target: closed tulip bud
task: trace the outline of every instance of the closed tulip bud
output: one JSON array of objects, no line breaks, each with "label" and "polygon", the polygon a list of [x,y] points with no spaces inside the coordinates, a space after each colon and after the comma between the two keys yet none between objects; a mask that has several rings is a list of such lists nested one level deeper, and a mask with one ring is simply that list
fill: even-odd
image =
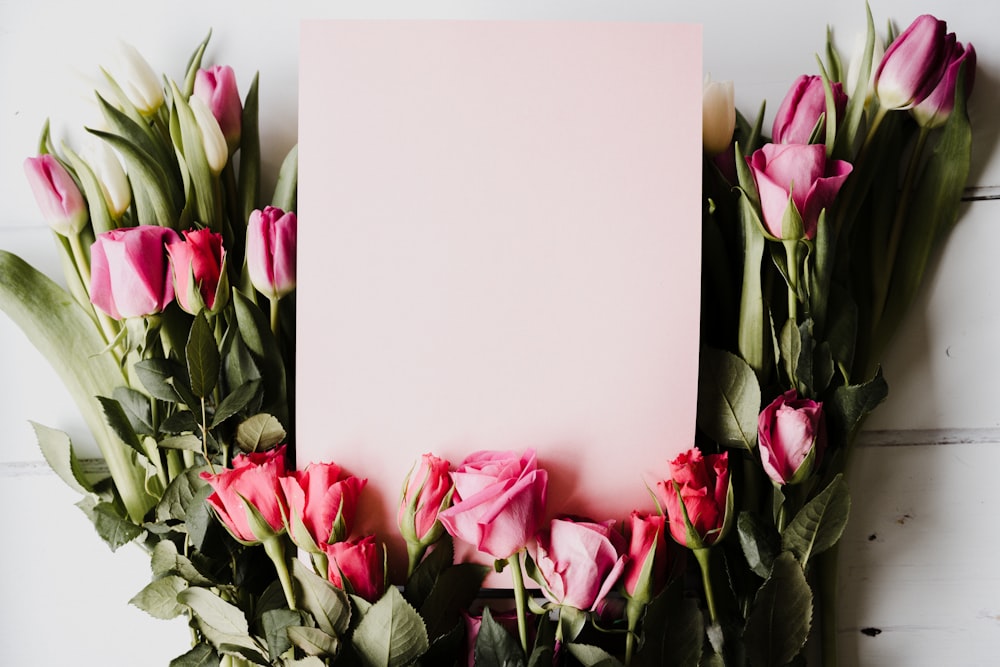
[{"label": "closed tulip bud", "polygon": [[946,23],[930,15],[921,15],[888,47],[877,69],[875,76],[875,91],[881,105],[884,109],[906,109],[919,102],[931,92],[941,77],[955,38],[953,34],[946,34]]},{"label": "closed tulip bud", "polygon": [[200,133],[208,166],[214,176],[218,176],[228,161],[229,151],[227,143],[219,124],[209,107],[202,99],[192,96],[189,100],[189,104],[192,111]]},{"label": "closed tulip bud", "polygon": [[[808,144],[821,117],[825,119],[826,107],[826,93],[822,78],[814,75],[802,75],[796,80],[779,107],[773,125],[773,142],[779,144]],[[833,82],[831,86],[837,118],[842,118],[847,102],[847,97],[840,82]],[[825,128],[825,124],[820,126],[820,132]]]},{"label": "closed tulip bud", "polygon": [[105,142],[96,140],[89,143],[84,152],[83,157],[92,170],[100,185],[104,200],[111,217],[116,221],[120,219],[131,203],[132,191],[126,174],[113,150]]},{"label": "closed tulip bud", "polygon": [[91,273],[90,292],[93,305],[116,320],[132,317],[142,317],[160,313],[175,298],[167,256],[166,245],[179,240],[178,234],[169,228],[154,226],[140,226],[112,230],[99,235],[91,247]]},{"label": "closed tulip bud", "polygon": [[164,104],[164,95],[161,82],[149,64],[134,47],[126,43],[120,43],[121,59],[123,76],[116,81],[132,105],[144,116],[151,116]]},{"label": "closed tulip bud", "polygon": [[929,95],[911,109],[911,114],[920,126],[930,129],[943,125],[949,117],[954,107],[956,87],[960,70],[964,71],[964,94],[967,99],[973,87],[976,64],[976,52],[971,44],[964,48],[961,43],[956,43],[950,55],[949,62],[944,74]]},{"label": "closed tulip bud", "polygon": [[206,69],[200,69],[196,74],[193,91],[193,95],[206,103],[219,124],[231,154],[239,145],[241,135],[242,105],[233,69],[228,66],[214,66]]},{"label": "closed tulip bud", "polygon": [[732,81],[714,82],[706,76],[703,88],[703,148],[705,153],[710,156],[715,156],[723,152],[731,144],[735,127],[736,118],[734,96],[734,85]]},{"label": "closed tulip bud", "polygon": [[294,212],[287,213],[275,207],[252,211],[248,222],[247,233],[247,266],[251,282],[256,289],[272,300],[280,298],[291,292],[296,286],[296,249],[297,219]]},{"label": "closed tulip bud", "polygon": [[37,203],[46,221],[55,232],[68,237],[78,234],[89,220],[86,203],[80,190],[74,179],[56,157],[50,154],[27,158],[24,163],[24,170]]}]

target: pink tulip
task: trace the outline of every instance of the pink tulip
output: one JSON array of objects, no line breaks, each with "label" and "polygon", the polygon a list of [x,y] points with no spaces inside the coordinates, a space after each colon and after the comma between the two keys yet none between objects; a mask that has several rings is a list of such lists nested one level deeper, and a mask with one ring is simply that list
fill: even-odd
[{"label": "pink tulip", "polygon": [[824,450],[826,437],[825,422],[822,403],[799,397],[796,391],[792,389],[779,396],[759,414],[758,433],[761,460],[764,470],[776,484],[794,484],[802,481],[809,475]]},{"label": "pink tulip", "polygon": [[90,290],[92,303],[100,310],[116,320],[158,314],[174,299],[174,293],[167,256],[166,245],[180,240],[179,235],[171,229],[157,226],[140,226],[112,230],[99,235],[91,248],[91,275]]},{"label": "pink tulip", "polygon": [[624,544],[620,535],[612,529],[613,521],[597,523],[567,519],[555,519],[538,533],[530,552],[536,568],[535,576],[545,597],[555,603],[587,611],[594,611],[618,580],[625,566]]},{"label": "pink tulip", "polygon": [[[284,528],[284,517],[287,512],[285,501],[279,480],[285,471],[285,445],[266,452],[235,456],[232,467],[216,474],[201,472],[201,477],[211,485],[214,491],[206,500],[234,538],[245,544],[256,544],[282,532]],[[252,517],[249,505],[256,509],[263,521],[263,525]]]},{"label": "pink tulip", "polygon": [[791,206],[801,216],[805,238],[811,239],[815,237],[820,212],[832,203],[853,168],[849,163],[838,160],[827,160],[824,146],[819,144],[806,145],[796,144],[777,145],[768,143],[747,159],[758,190],[765,225],[772,236],[784,239],[784,219]]},{"label": "pink tulip", "polygon": [[[665,506],[671,534],[675,542],[692,549],[702,548],[713,545],[725,536],[733,518],[730,511],[733,500],[726,452],[705,457],[694,447],[670,462],[671,479],[659,482],[656,489],[657,498]],[[685,511],[691,526],[690,532],[685,519]]]},{"label": "pink tulip", "polygon": [[251,281],[255,288],[272,300],[280,298],[293,290],[296,283],[296,249],[297,219],[295,214],[291,212],[286,213],[274,206],[252,212],[248,223],[247,236],[247,266]]},{"label": "pink tulip", "polygon": [[665,517],[658,514],[649,514],[633,511],[630,516],[628,527],[629,542],[623,579],[625,592],[630,598],[644,602],[648,602],[661,592],[666,584],[669,565],[669,554],[665,536]]},{"label": "pink tulip", "polygon": [[929,129],[939,127],[947,121],[954,107],[956,86],[960,70],[964,64],[964,95],[967,100],[974,85],[976,62],[976,53],[972,43],[965,47],[960,43],[956,42],[949,56],[947,68],[936,86],[926,97],[911,109],[911,113],[921,126]]},{"label": "pink tulip", "polygon": [[279,480],[290,513],[288,519],[289,534],[296,545],[312,553],[321,553],[322,547],[330,542],[344,539],[352,530],[360,494],[368,480],[351,476],[341,477],[341,469],[334,463],[309,464],[303,471],[293,471]]},{"label": "pink tulip", "polygon": [[231,153],[238,147],[241,135],[242,113],[242,105],[234,72],[230,66],[215,66],[197,71],[192,94],[205,101],[219,125]]},{"label": "pink tulip", "polygon": [[449,471],[450,463],[429,453],[423,455],[419,468],[406,479],[397,518],[401,533],[407,541],[420,545],[428,545],[438,538],[442,530],[438,515],[450,502],[453,485]]},{"label": "pink tulip", "polygon": [[453,506],[438,515],[448,534],[476,546],[480,551],[497,559],[507,559],[524,548],[535,533],[544,515],[547,486],[547,471],[537,469],[535,450],[528,450],[522,457],[513,452],[480,451],[472,454],[461,463],[452,475],[455,486]]},{"label": "pink tulip", "polygon": [[24,162],[25,173],[37,203],[46,221],[55,232],[67,237],[73,236],[79,233],[87,223],[89,218],[85,200],[74,179],[56,157],[49,153],[35,157],[29,157]]},{"label": "pink tulip", "polygon": [[916,18],[906,30],[895,39],[886,51],[875,72],[875,91],[881,106],[886,109],[904,109],[920,102],[932,91],[941,77],[948,62],[948,57],[955,39],[954,34],[946,34],[946,23],[926,14]]},{"label": "pink tulip", "polygon": [[328,578],[333,585],[361,597],[370,602],[378,600],[385,591],[385,563],[383,550],[372,535],[354,540],[338,542],[325,546],[324,550],[328,558]]},{"label": "pink tulip", "polygon": [[[821,76],[802,75],[793,83],[777,112],[773,125],[773,142],[780,144],[808,144],[821,115],[826,114],[826,94]],[[846,108],[847,98],[841,83],[835,81],[831,84],[838,121],[842,117]],[[825,121],[820,128],[821,133],[825,125]]]},{"label": "pink tulip", "polygon": [[168,243],[167,248],[172,270],[175,298],[182,309],[191,314],[197,314],[205,308],[211,313],[218,312],[227,301],[228,293],[228,281],[224,271],[226,254],[222,244],[222,236],[207,229],[183,232],[184,240]]}]

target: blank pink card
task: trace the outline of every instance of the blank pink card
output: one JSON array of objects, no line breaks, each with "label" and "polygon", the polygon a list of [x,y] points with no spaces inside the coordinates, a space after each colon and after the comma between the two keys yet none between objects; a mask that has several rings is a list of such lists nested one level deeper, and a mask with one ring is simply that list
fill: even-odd
[{"label": "blank pink card", "polygon": [[668,460],[694,444],[699,331],[702,53],[700,26],[653,23],[473,22],[459,21],[317,21],[304,23],[301,31],[297,409],[297,464],[331,460],[367,480],[356,533],[376,532],[401,557],[394,517],[402,481],[423,452],[432,452],[456,464],[476,449],[535,450],[550,476],[548,512],[622,520],[634,509],[654,509],[646,483],[665,477]]}]

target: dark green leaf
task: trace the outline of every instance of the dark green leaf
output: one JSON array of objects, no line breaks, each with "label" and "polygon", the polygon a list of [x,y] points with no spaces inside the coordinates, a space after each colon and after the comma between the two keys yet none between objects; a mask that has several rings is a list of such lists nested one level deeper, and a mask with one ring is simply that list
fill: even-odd
[{"label": "dark green leaf", "polygon": [[207,532],[212,520],[211,512],[206,500],[214,491],[209,484],[205,483],[185,508],[185,524],[189,538],[193,546],[198,549],[202,548]]},{"label": "dark green leaf", "polygon": [[180,656],[174,659],[169,663],[169,667],[217,667],[220,663],[221,658],[212,646],[206,642],[200,642],[194,646],[191,650]]},{"label": "dark green leaf", "polygon": [[243,105],[243,111],[241,127],[240,150],[239,197],[243,222],[248,220],[251,212],[258,207],[259,197],[261,152],[260,147],[258,113],[258,75],[255,73]]},{"label": "dark green leaf", "polygon": [[238,413],[245,408],[258,393],[261,387],[261,382],[258,380],[252,380],[241,385],[234,391],[225,397],[216,409],[212,422],[211,427],[214,428],[230,417]]},{"label": "dark green leaf", "polygon": [[244,421],[237,428],[236,440],[239,446],[243,451],[248,452],[264,451],[284,441],[286,433],[281,424],[275,417],[264,413],[255,415]]},{"label": "dark green leaf", "polygon": [[737,526],[740,544],[745,558],[752,571],[760,577],[766,579],[770,574],[774,560],[780,552],[780,538],[774,530],[772,526],[761,521],[757,515],[743,510],[739,515]]},{"label": "dark green leaf", "polygon": [[200,478],[200,473],[207,469],[201,467],[186,469],[169,484],[156,508],[156,520],[161,522],[172,521],[184,521],[187,517],[187,509],[195,498],[208,483]]},{"label": "dark green leaf", "polygon": [[850,497],[846,482],[842,480],[842,475],[837,475],[827,487],[800,510],[788,525],[782,535],[783,548],[793,553],[804,569],[811,557],[833,546],[840,538],[847,524],[850,508]]},{"label": "dark green leaf", "polygon": [[698,394],[698,425],[711,438],[722,445],[732,447],[743,447],[749,450],[756,446],[758,413],[760,408],[761,394],[756,376],[748,364],[729,352],[702,347]]},{"label": "dark green leaf", "polygon": [[416,608],[422,607],[427,597],[431,592],[440,574],[447,568],[452,566],[454,559],[453,543],[450,536],[446,534],[434,546],[433,550],[429,552],[415,570],[408,581],[404,590],[404,597]]},{"label": "dark green leaf", "polygon": [[242,659],[264,667],[270,667],[272,664],[262,652],[262,651],[256,648],[242,645],[238,643],[221,642],[218,647],[220,653]]},{"label": "dark green leaf", "polygon": [[833,393],[831,399],[824,402],[824,409],[832,444],[846,444],[863,422],[866,416],[876,408],[888,395],[888,386],[884,379],[880,368],[874,378],[870,381],[863,384],[838,387]]},{"label": "dark green leaf", "polygon": [[471,563],[459,563],[442,571],[436,581],[420,610],[421,616],[426,620],[428,637],[434,638],[448,633],[461,618],[460,614],[474,602],[482,586],[484,579],[492,569],[488,566]]},{"label": "dark green leaf", "polygon": [[213,331],[203,312],[195,317],[190,332],[186,347],[186,359],[192,392],[199,398],[207,398],[215,388],[218,380],[221,362]]},{"label": "dark green leaf", "polygon": [[783,667],[795,657],[804,645],[811,625],[812,609],[812,593],[799,564],[791,553],[785,552],[775,559],[771,575],[758,591],[745,627],[744,638],[748,658],[752,667]]},{"label": "dark green leaf", "polygon": [[93,487],[87,478],[78,459],[73,450],[69,436],[61,431],[44,426],[35,422],[31,422],[40,448],[47,463],[70,488],[81,494],[87,494],[93,491]]},{"label": "dark green leaf", "polygon": [[138,438],[125,412],[122,407],[116,400],[98,395],[97,399],[101,403],[107,422],[112,429],[124,443],[138,452],[145,455]]},{"label": "dark green leaf", "polygon": [[292,645],[288,632],[289,627],[302,626],[303,620],[299,612],[288,609],[273,609],[262,613],[261,620],[270,655],[275,658],[285,653]]},{"label": "dark green leaf", "polygon": [[197,452],[202,452],[202,441],[196,435],[184,435],[169,437],[162,440],[157,443],[158,448],[168,449]]},{"label": "dark green leaf", "polygon": [[354,647],[368,665],[380,667],[399,667],[410,664],[428,650],[429,643],[425,626],[419,614],[405,600],[396,587],[390,586],[385,594],[373,605],[367,611],[361,619],[352,636]]},{"label": "dark green leaf", "polygon": [[704,617],[696,599],[683,596],[683,578],[678,578],[647,605],[642,622],[640,635],[639,664],[652,666],[669,665],[680,667],[697,667],[701,659],[705,636]]},{"label": "dark green leaf", "polygon": [[286,379],[284,365],[281,354],[270,328],[269,317],[263,313],[258,306],[237,290],[234,290],[232,301],[242,339],[261,372],[265,393],[265,408],[274,411],[275,416],[283,423],[287,422]]},{"label": "dark green leaf", "polygon": [[140,392],[129,387],[115,387],[112,396],[121,406],[128,418],[134,431],[138,434],[154,435],[152,423],[149,398]]},{"label": "dark green leaf", "polygon": [[173,403],[184,403],[190,406],[198,405],[198,401],[193,398],[189,401],[182,395],[184,390],[178,390],[178,385],[185,385],[186,383],[183,377],[183,370],[175,361],[159,358],[157,359],[147,359],[136,363],[134,367],[138,377],[143,386],[154,398]]},{"label": "dark green leaf", "polygon": [[178,434],[185,433],[200,432],[200,426],[195,415],[192,411],[184,409],[176,411],[163,421],[160,426],[161,431],[165,433],[173,433]]},{"label": "dark green leaf", "polygon": [[622,667],[622,663],[602,649],[598,647],[590,645],[569,643],[567,646],[569,653],[585,667]]},{"label": "dark green leaf", "polygon": [[319,628],[328,634],[340,637],[346,632],[350,622],[351,614],[350,603],[345,593],[314,573],[298,559],[292,559],[292,575],[297,585],[298,599],[299,606],[313,616]]},{"label": "dark green leaf", "polygon": [[177,600],[177,595],[188,587],[188,583],[180,576],[171,575],[162,577],[151,582],[128,602],[148,613],[155,618],[167,620],[177,617],[183,612],[183,607]]},{"label": "dark green leaf", "polygon": [[[198,622],[198,627],[208,640],[222,653],[233,654],[237,647],[253,652],[259,652],[260,648],[250,635],[245,615],[241,609],[225,601],[218,595],[204,588],[187,588],[178,594],[178,601],[190,607]],[[250,656],[239,653],[244,657]]]},{"label": "dark green leaf", "polygon": [[524,667],[526,663],[524,654],[518,641],[502,626],[493,619],[488,607],[483,610],[481,623],[474,650],[476,667]]},{"label": "dark green leaf", "polygon": [[292,644],[310,656],[336,656],[340,649],[340,641],[336,638],[317,628],[298,626],[286,627],[286,633]]},{"label": "dark green leaf", "polygon": [[142,532],[142,528],[121,515],[118,510],[112,503],[100,502],[93,506],[91,518],[99,535],[108,545],[114,551],[121,546],[130,542],[139,536]]}]

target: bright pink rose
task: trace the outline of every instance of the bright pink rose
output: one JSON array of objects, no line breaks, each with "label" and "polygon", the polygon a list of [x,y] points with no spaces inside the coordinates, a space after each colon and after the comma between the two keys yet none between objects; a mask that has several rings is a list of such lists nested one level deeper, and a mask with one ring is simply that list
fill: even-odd
[{"label": "bright pink rose", "polygon": [[328,559],[328,578],[333,585],[361,597],[370,602],[378,600],[385,591],[385,562],[383,550],[372,534],[355,540],[338,542],[323,546]]},{"label": "bright pink rose", "polygon": [[[772,141],[778,144],[808,144],[819,119],[826,113],[826,94],[821,76],[803,75],[796,80],[779,107],[773,124]],[[840,82],[832,82],[831,86],[838,120],[842,118],[847,105],[847,97]]]},{"label": "bright pink rose", "polygon": [[[467,667],[475,667],[476,663],[475,656],[475,648],[482,622],[482,615],[474,616],[463,610],[462,615],[466,632],[466,648],[467,654],[466,663]],[[516,611],[512,610],[504,611],[495,611],[491,609],[490,614],[493,620],[499,624],[513,637],[518,637],[518,621]],[[534,639],[529,632],[529,646],[533,644]],[[533,630],[532,626],[529,630]]]},{"label": "bright pink rose", "polygon": [[27,179],[43,216],[52,229],[61,235],[69,237],[78,234],[88,222],[88,213],[85,200],[75,181],[59,160],[54,155],[46,154],[35,157],[29,157],[24,162],[24,168]]},{"label": "bright pink rose", "polygon": [[[710,546],[718,542],[727,532],[733,517],[731,515],[732,491],[728,467],[728,456],[726,452],[705,457],[696,447],[681,454],[670,463],[671,479],[659,482],[656,489],[657,497],[666,509],[671,535],[676,542],[691,549]],[[690,535],[685,520],[684,509],[692,528]]]},{"label": "bright pink rose", "polygon": [[507,559],[524,548],[535,533],[544,516],[547,487],[547,471],[538,469],[534,450],[527,450],[522,457],[513,452],[479,451],[466,458],[452,474],[455,489],[453,506],[439,514],[440,521],[452,536],[476,546],[479,551],[498,559]]},{"label": "bright pink rose", "polygon": [[960,69],[964,64],[964,98],[968,99],[974,84],[976,64],[976,53],[972,43],[965,47],[956,41],[949,55],[947,68],[935,88],[921,101],[911,109],[911,114],[922,127],[935,128],[945,124],[954,107],[956,86]]},{"label": "bright pink rose", "polygon": [[443,529],[438,519],[439,512],[449,504],[453,484],[449,472],[450,462],[428,453],[423,455],[419,468],[406,479],[397,518],[401,533],[408,542],[427,545],[436,541]]},{"label": "bright pink rose", "polygon": [[173,229],[156,226],[140,226],[112,230],[99,235],[91,247],[91,300],[98,309],[117,320],[159,314],[175,297],[165,245],[181,239]]},{"label": "bright pink rose", "polygon": [[280,298],[293,290],[296,284],[296,250],[297,216],[293,213],[269,206],[262,210],[254,210],[250,215],[247,231],[247,266],[250,278],[254,287],[270,299]]},{"label": "bright pink rose", "polygon": [[352,532],[359,496],[367,481],[353,476],[341,477],[341,470],[335,463],[314,463],[299,471],[293,471],[279,480],[289,509],[288,524],[289,534],[296,545],[312,553],[321,553],[323,546],[332,541],[342,540]]},{"label": "bright pink rose", "polygon": [[670,563],[668,549],[665,537],[665,517],[658,514],[649,514],[633,511],[630,516],[627,534],[629,541],[623,580],[626,594],[631,598],[645,602],[649,601],[662,591],[665,586]]},{"label": "bright pink rose", "polygon": [[765,224],[771,235],[777,238],[785,238],[783,228],[785,216],[791,206],[801,216],[805,238],[814,239],[820,213],[832,203],[853,168],[849,163],[838,160],[827,160],[824,146],[820,144],[805,145],[795,144],[778,145],[767,144],[753,154],[748,160],[759,194]]},{"label": "bright pink rose", "polygon": [[916,18],[907,29],[896,38],[887,49],[875,72],[875,91],[881,106],[886,109],[905,109],[923,100],[935,87],[943,74],[948,62],[948,57],[955,41],[954,33],[946,33],[946,23],[926,14]]},{"label": "bright pink rose", "polygon": [[536,569],[535,576],[545,597],[555,603],[593,612],[617,582],[625,566],[624,543],[620,535],[612,529],[613,521],[598,523],[565,519],[553,519],[548,527],[539,531],[529,550]]},{"label": "bright pink rose", "polygon": [[822,403],[799,397],[797,392],[793,389],[777,397],[759,414],[758,435],[762,466],[770,478],[777,484],[793,484],[803,481],[809,474],[824,451],[826,437],[825,422]]},{"label": "bright pink rose", "polygon": [[211,313],[218,312],[227,301],[228,293],[228,280],[224,273],[225,251],[222,244],[222,236],[207,229],[183,232],[184,240],[166,244],[172,270],[175,298],[182,309],[191,314],[197,314],[205,308]]},{"label": "bright pink rose", "polygon": [[231,154],[238,147],[241,135],[242,117],[242,105],[233,69],[228,66],[215,66],[205,69],[200,69],[196,74],[193,91],[194,95],[206,103],[219,125]]},{"label": "bright pink rose", "polygon": [[[257,543],[281,533],[284,528],[284,516],[287,511],[279,479],[285,472],[285,445],[265,452],[235,456],[232,467],[215,474],[204,472],[200,476],[211,485],[215,492],[207,498],[208,504],[214,509],[219,518],[235,539],[246,544]],[[247,504],[255,508],[269,528],[270,534],[257,534],[249,516],[251,511]]]}]

